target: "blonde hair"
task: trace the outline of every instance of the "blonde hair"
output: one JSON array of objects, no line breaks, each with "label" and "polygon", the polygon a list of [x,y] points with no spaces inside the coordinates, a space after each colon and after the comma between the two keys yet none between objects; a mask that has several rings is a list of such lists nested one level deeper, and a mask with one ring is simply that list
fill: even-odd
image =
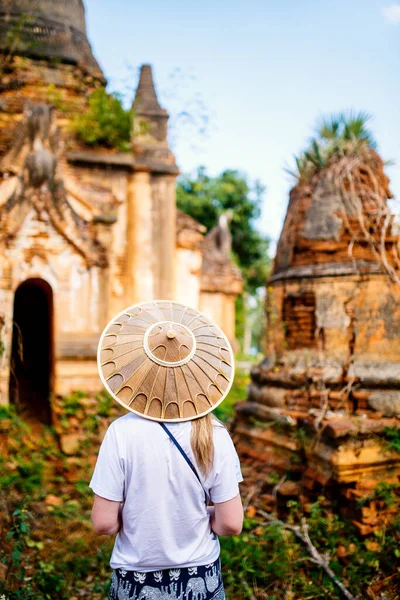
[{"label": "blonde hair", "polygon": [[212,414],[208,412],[208,414],[192,421],[191,438],[191,445],[196,461],[204,476],[208,475],[212,467],[214,459],[214,449],[213,434],[214,418]]}]

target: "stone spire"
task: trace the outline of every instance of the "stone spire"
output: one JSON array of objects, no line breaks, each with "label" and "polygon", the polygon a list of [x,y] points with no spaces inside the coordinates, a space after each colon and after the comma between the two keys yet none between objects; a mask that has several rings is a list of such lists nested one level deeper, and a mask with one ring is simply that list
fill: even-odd
[{"label": "stone spire", "polygon": [[136,160],[140,163],[165,171],[169,171],[177,173],[177,168],[175,163],[175,159],[169,148],[167,139],[168,129],[168,120],[169,116],[166,110],[160,106],[155,89],[152,72],[152,67],[148,64],[141,65],[139,81],[134,101],[132,106],[134,111],[133,144],[133,148]]},{"label": "stone spire", "polygon": [[58,0],[0,0],[0,52],[8,53],[12,44],[14,54],[36,58],[53,59],[66,63],[84,66],[91,74],[104,79],[101,69],[93,55],[91,47],[87,38],[84,6],[82,0],[70,0],[66,2]]},{"label": "stone spire", "polygon": [[147,64],[141,65],[139,82],[134,101],[133,106],[138,115],[157,116],[168,118],[167,111],[160,106],[156,93],[153,78],[151,65]]}]

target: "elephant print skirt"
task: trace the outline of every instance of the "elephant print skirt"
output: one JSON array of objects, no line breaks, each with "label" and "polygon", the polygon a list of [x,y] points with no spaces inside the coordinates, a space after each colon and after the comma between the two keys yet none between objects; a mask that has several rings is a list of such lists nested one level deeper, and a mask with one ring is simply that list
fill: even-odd
[{"label": "elephant print skirt", "polygon": [[220,563],[219,559],[213,563],[203,566],[184,568],[176,568],[144,573],[145,572],[130,571],[122,569],[113,570],[109,600],[226,600],[221,576]]}]

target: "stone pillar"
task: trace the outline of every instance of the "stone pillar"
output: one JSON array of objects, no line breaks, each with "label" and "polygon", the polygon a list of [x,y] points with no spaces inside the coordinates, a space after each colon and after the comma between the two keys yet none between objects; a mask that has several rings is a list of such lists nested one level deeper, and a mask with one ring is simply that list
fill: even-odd
[{"label": "stone pillar", "polygon": [[176,220],[175,175],[164,174],[162,175],[153,175],[152,180],[152,189],[153,209],[152,213],[154,260],[153,266],[154,284],[154,294],[157,299],[175,299],[176,285],[176,275],[175,271],[176,259]]},{"label": "stone pillar", "polygon": [[137,230],[144,243],[138,242],[143,257],[149,251],[152,255],[152,261],[148,261],[148,266],[152,268],[152,280],[150,286],[148,273],[141,267],[141,295],[142,300],[155,299],[175,299],[175,264],[176,230],[175,181],[179,173],[174,156],[169,148],[167,139],[168,127],[168,112],[159,105],[156,93],[150,65],[142,65],[138,86],[133,104],[135,114],[132,146],[136,169],[141,171],[147,169],[151,172],[151,228],[147,223],[147,206],[142,210],[146,212],[145,224],[146,231]]},{"label": "stone pillar", "polygon": [[111,290],[110,279],[112,255],[113,228],[116,221],[116,217],[107,215],[98,215],[94,220],[95,223],[96,237],[106,250],[107,254],[108,263],[107,267],[101,269],[97,267],[92,269],[91,278],[91,294],[96,294],[97,315],[97,321],[95,321],[95,328],[101,331],[112,317],[113,315],[110,310],[111,300]]},{"label": "stone pillar", "polygon": [[0,279],[0,339],[2,344],[0,358],[0,405],[8,405],[9,401],[9,387],[10,367],[13,325],[13,304],[14,296],[10,284],[10,278],[7,276]]},{"label": "stone pillar", "polygon": [[126,306],[155,298],[154,297],[154,286],[153,265],[154,259],[152,241],[152,193],[150,175],[149,170],[143,170],[132,173],[128,187],[127,241],[127,266],[128,272],[126,298]]}]

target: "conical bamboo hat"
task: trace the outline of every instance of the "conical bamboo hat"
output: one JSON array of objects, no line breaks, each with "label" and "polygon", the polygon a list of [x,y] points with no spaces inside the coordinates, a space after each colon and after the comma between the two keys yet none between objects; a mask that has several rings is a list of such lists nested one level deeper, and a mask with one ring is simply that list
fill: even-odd
[{"label": "conical bamboo hat", "polygon": [[98,350],[98,367],[102,382],[113,398],[131,412],[152,420],[170,422],[188,421],[205,415],[217,407],[227,395],[233,382],[234,372],[234,361],[232,349],[226,335],[205,316],[196,310],[172,301],[153,301],[131,306],[114,317],[106,327],[100,339]]}]

